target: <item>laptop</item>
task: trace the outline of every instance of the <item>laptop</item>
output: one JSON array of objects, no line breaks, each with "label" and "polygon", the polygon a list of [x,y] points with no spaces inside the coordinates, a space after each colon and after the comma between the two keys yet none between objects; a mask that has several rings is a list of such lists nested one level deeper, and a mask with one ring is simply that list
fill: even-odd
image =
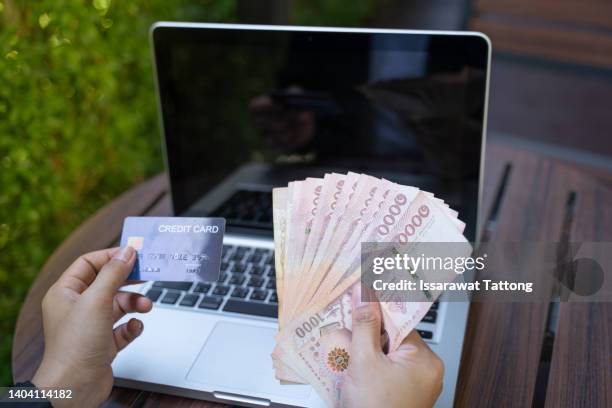
[{"label": "laptop", "polygon": [[[141,317],[146,328],[142,336],[116,357],[113,366],[116,385],[236,405],[320,407],[324,404],[309,385],[281,385],[274,377],[271,358],[277,321],[271,199],[271,189],[305,177],[321,177],[327,172],[360,172],[431,191],[457,210],[467,225],[466,236],[477,241],[477,216],[480,199],[491,43],[481,33],[210,24],[162,22],[152,25],[151,36],[165,155],[175,215],[224,217],[227,221],[220,281],[204,283],[174,282],[149,282],[136,289],[154,301],[153,311]],[[444,389],[436,406],[452,407],[469,307],[468,302],[442,302],[436,302],[417,328],[420,334],[445,363]]]}]

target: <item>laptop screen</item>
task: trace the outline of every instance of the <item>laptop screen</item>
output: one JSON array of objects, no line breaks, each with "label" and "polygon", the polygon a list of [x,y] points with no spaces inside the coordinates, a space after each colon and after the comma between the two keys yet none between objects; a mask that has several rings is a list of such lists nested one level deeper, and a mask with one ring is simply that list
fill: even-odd
[{"label": "laptop screen", "polygon": [[487,73],[488,45],[482,37],[474,35],[411,34],[399,33],[294,31],[287,29],[173,27],[161,25],[154,29],[153,38],[161,108],[174,210],[178,215],[219,216],[227,218],[228,231],[272,234],[271,189],[305,177],[320,177],[327,172],[360,172],[428,190],[448,202],[467,224],[466,237],[474,239],[477,212]]}]

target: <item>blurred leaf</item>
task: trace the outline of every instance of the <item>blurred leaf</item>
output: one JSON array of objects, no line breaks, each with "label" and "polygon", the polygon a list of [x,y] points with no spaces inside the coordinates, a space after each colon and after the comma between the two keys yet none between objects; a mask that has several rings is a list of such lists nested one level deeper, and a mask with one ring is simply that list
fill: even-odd
[{"label": "blurred leaf", "polygon": [[97,10],[104,13],[109,9],[111,2],[111,0],[93,0],[93,5],[96,9]]},{"label": "blurred leaf", "polygon": [[44,29],[47,27],[51,20],[48,14],[46,13],[42,13],[44,14],[41,14],[38,20],[39,24],[42,29]]}]

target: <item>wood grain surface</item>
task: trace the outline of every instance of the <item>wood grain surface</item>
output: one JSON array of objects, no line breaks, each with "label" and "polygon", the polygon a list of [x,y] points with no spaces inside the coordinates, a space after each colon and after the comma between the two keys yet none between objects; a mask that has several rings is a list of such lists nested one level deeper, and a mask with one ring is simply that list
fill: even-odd
[{"label": "wood grain surface", "polygon": [[506,15],[524,20],[539,21],[545,20],[546,21],[574,25],[593,26],[599,28],[608,29],[612,29],[612,3],[605,0],[539,0],[535,1],[531,0],[475,0],[475,7],[479,13],[485,14]]},{"label": "wood grain surface", "polygon": [[[488,407],[492,406],[521,407],[531,406],[548,304],[500,303],[474,303],[471,307],[455,401],[457,407]],[[564,201],[555,196],[561,194],[548,186],[556,178],[549,162],[529,153],[515,150],[510,146],[495,145],[488,147],[486,168],[493,161],[496,165],[510,163],[512,168],[498,220],[498,225],[491,239],[497,241],[519,241],[523,240],[544,241],[559,236],[563,213]],[[495,181],[491,179],[485,186],[485,190],[493,188]],[[486,207],[483,214],[489,214]]]},{"label": "wood grain surface", "polygon": [[609,32],[612,28],[612,5],[609,1],[597,0],[479,0],[474,2],[473,15],[469,24],[471,29],[484,32],[491,38],[495,52],[506,52],[520,55],[541,58],[608,69],[612,67],[612,36]]},{"label": "wood grain surface", "polygon": [[[612,303],[579,303],[569,302],[560,304],[559,327],[553,353],[546,404],[550,408],[562,406],[581,407],[612,407]],[[577,199],[576,212],[571,231],[571,242],[604,242],[612,246],[612,181],[607,177],[602,178],[600,173],[594,175],[573,166],[564,172],[566,188],[576,192]]]}]

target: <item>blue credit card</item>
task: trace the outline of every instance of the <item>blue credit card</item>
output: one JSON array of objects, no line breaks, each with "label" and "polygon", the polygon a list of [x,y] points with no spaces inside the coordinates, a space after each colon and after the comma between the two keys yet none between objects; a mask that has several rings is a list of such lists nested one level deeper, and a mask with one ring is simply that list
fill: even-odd
[{"label": "blue credit card", "polygon": [[132,246],[137,252],[137,259],[133,270],[127,280],[184,281],[216,281],[219,276],[223,239],[225,228],[225,218],[171,217],[127,217],[124,222],[120,246]]}]

